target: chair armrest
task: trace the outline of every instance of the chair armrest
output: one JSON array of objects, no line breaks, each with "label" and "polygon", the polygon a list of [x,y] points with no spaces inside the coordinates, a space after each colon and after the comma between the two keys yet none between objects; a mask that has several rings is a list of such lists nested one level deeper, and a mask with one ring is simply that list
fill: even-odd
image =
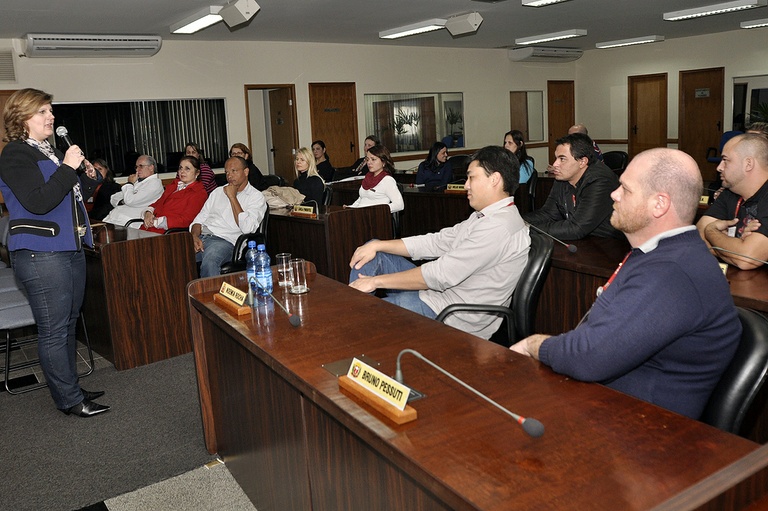
[{"label": "chair armrest", "polygon": [[509,342],[514,342],[515,339],[514,316],[510,308],[502,306],[483,304],[460,304],[453,304],[448,306],[441,311],[435,319],[443,323],[447,317],[457,312],[476,312],[499,315],[503,317],[507,320],[507,333]]},{"label": "chair armrest", "polygon": [[130,227],[132,223],[133,224],[138,222],[143,224],[144,220],[140,218],[136,218],[138,219],[132,219],[128,221],[125,223],[125,227]]}]

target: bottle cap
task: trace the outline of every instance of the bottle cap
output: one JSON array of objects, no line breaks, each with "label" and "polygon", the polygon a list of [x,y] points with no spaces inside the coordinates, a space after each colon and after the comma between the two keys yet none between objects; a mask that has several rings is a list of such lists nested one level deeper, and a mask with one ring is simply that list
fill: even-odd
[{"label": "bottle cap", "polygon": [[254,241],[248,241],[248,245],[247,245],[249,249],[257,248],[256,247],[256,242]]},{"label": "bottle cap", "polygon": [[[263,244],[259,244],[257,248],[257,250],[265,250],[265,245]],[[255,242],[248,242],[250,243],[254,243],[255,245]]]}]

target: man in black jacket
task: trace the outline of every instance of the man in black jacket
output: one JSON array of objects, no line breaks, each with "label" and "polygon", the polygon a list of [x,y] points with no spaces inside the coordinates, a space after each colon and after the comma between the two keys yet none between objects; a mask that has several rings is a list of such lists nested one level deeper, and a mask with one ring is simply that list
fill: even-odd
[{"label": "man in black jacket", "polygon": [[575,240],[590,236],[624,238],[623,234],[611,225],[610,219],[613,208],[613,202],[610,195],[619,185],[618,177],[604,164],[596,159],[592,140],[586,135],[575,133],[558,139],[552,171],[556,181],[543,207],[533,212],[523,215],[523,219],[559,239]]}]

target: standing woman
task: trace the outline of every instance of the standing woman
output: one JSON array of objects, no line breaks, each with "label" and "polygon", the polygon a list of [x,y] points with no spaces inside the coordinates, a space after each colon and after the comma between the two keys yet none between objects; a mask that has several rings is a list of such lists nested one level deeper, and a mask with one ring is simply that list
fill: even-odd
[{"label": "standing woman", "polygon": [[524,140],[524,136],[522,132],[518,130],[511,130],[505,134],[504,141],[504,148],[510,151],[517,157],[520,164],[520,172],[519,183],[527,183],[534,171],[534,167],[532,159],[528,156]]},{"label": "standing woman", "polygon": [[326,144],[321,140],[317,140],[312,143],[312,150],[318,172],[325,182],[332,182],[335,170],[331,164],[326,151]]},{"label": "standing woman", "polygon": [[[202,153],[197,144],[193,142],[188,142],[185,147],[185,156],[192,156],[198,159],[200,163],[200,179],[207,193],[210,194],[217,186],[215,179],[215,175],[210,166],[205,161],[203,158]],[[179,176],[177,173],[177,179]]]},{"label": "standing woman", "polygon": [[368,149],[366,158],[369,171],[363,179],[359,193],[359,198],[349,207],[363,207],[381,204],[388,204],[392,213],[404,210],[404,201],[395,180],[391,175],[395,169],[388,149],[382,145],[377,145]]},{"label": "standing woman", "polygon": [[313,153],[305,147],[298,149],[295,158],[295,169],[297,177],[292,186],[305,196],[305,202],[314,202],[317,207],[323,203],[323,193],[325,186],[324,180],[318,173]]},{"label": "standing woman", "polygon": [[200,211],[207,199],[208,195],[199,179],[200,173],[200,165],[198,159],[192,156],[185,156],[180,159],[178,173],[179,177],[165,187],[164,193],[159,199],[149,206],[143,214],[143,223],[139,229],[162,233],[169,229],[187,229]]},{"label": "standing woman", "polygon": [[447,145],[439,141],[434,143],[428,154],[427,158],[419,165],[415,182],[417,184],[424,185],[426,190],[435,190],[441,188],[446,188],[449,183],[453,180],[453,174],[451,165],[448,161]]},{"label": "standing woman", "polygon": [[[47,141],[53,133],[52,95],[35,89],[22,89],[10,96],[5,106],[4,117],[7,145],[0,156],[0,187],[10,214],[10,233],[8,245],[15,272],[26,291],[38,329],[38,352],[41,366],[56,407],[66,414],[88,417],[107,411],[109,407],[92,402],[104,392],[86,392],[79,386],[76,365],[77,359],[76,324],[84,296],[86,273],[83,245],[93,246],[92,234],[83,200],[92,194],[101,177],[76,145],[71,146],[64,155]],[[78,177],[77,168],[85,161],[86,171]]]}]

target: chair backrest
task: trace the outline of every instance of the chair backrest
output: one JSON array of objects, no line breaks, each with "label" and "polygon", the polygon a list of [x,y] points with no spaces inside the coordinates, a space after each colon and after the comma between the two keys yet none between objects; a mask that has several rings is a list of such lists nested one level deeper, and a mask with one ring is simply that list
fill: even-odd
[{"label": "chair backrest", "polygon": [[269,206],[267,205],[264,217],[257,229],[253,232],[240,235],[235,243],[232,260],[234,262],[239,262],[244,261],[245,253],[247,249],[248,241],[255,241],[258,243],[266,243],[269,217]]},{"label": "chair backrest", "polygon": [[327,185],[325,185],[322,196],[322,204],[326,206],[330,205],[332,200],[332,196],[333,190],[331,186]]},{"label": "chair backrest", "polygon": [[451,156],[447,161],[450,162],[453,175],[455,180],[459,179],[466,176],[468,166],[470,162],[471,157],[468,155],[463,154]]},{"label": "chair backrest", "polygon": [[741,434],[748,430],[756,411],[764,409],[767,396],[763,393],[760,402],[755,400],[765,382],[768,371],[768,319],[754,311],[737,307],[743,330],[740,343],[735,355],[714,390],[701,417],[701,421],[733,434]]},{"label": "chair backrest", "polygon": [[743,132],[738,130],[725,131],[721,136],[719,144],[719,148],[711,147],[707,148],[706,158],[708,162],[713,163],[717,163],[719,164],[722,158],[721,156],[724,145],[732,138],[738,135],[743,134]]},{"label": "chair backrest", "polygon": [[604,153],[603,154],[603,162],[619,176],[626,168],[628,164],[628,153],[621,151],[609,151]]},{"label": "chair backrest", "polygon": [[261,183],[265,190],[270,186],[286,186],[285,179],[281,176],[276,175],[272,174],[267,174],[262,177]]},{"label": "chair backrest", "polygon": [[516,339],[509,341],[512,343],[535,333],[535,324],[536,312],[539,298],[551,266],[551,258],[554,246],[553,240],[536,231],[530,229],[531,245],[528,260],[519,280],[512,297],[511,309],[514,317]]},{"label": "chair backrest", "polygon": [[528,188],[529,204],[529,211],[535,211],[535,206],[536,190],[538,178],[538,174],[535,170],[531,175],[527,183]]}]

